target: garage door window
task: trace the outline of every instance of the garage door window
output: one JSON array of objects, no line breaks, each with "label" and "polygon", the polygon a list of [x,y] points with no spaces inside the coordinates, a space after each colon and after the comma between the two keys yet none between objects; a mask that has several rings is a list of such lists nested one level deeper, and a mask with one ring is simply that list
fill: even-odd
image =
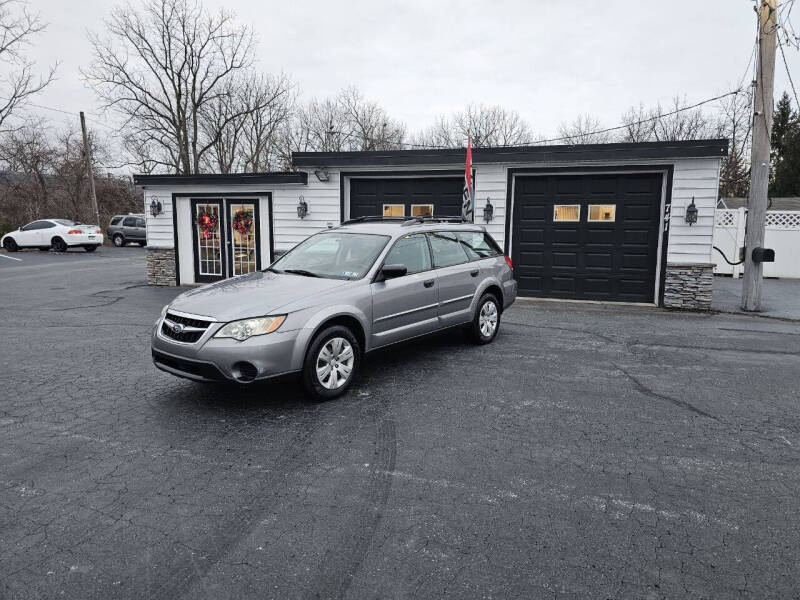
[{"label": "garage door window", "polygon": [[428,233],[433,253],[433,259],[435,267],[440,268],[467,262],[467,255],[453,232],[438,232],[429,234]]},{"label": "garage door window", "polygon": [[429,217],[433,216],[434,209],[433,204],[412,204],[411,209],[411,217]]},{"label": "garage door window", "polygon": [[553,220],[556,222],[578,222],[580,219],[580,205],[554,205],[554,215]]},{"label": "garage door window", "polygon": [[588,220],[591,222],[611,222],[615,221],[615,205],[611,204],[607,205],[589,205],[589,209]]},{"label": "garage door window", "polygon": [[405,204],[383,204],[383,217],[405,217]]}]

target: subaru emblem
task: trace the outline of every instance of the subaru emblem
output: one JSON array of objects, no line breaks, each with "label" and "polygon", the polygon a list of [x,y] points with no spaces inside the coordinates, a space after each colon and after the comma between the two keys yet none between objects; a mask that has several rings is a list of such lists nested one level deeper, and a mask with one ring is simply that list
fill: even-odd
[{"label": "subaru emblem", "polygon": [[170,324],[169,324],[173,332],[177,334],[183,333],[184,329],[184,325],[183,324],[171,322]]}]

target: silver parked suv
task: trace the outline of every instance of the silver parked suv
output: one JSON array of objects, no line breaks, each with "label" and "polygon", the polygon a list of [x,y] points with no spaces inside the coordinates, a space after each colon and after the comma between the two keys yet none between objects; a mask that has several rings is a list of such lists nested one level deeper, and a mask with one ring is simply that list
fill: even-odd
[{"label": "silver parked suv", "polygon": [[146,246],[146,222],[143,214],[129,214],[127,215],[117,215],[113,216],[106,231],[107,238],[111,240],[115,246],[120,247],[125,245],[130,242],[135,242],[142,246]]},{"label": "silver parked suv", "polygon": [[343,394],[356,378],[364,352],[450,327],[463,326],[477,344],[491,343],[498,331],[502,311],[514,302],[517,290],[509,260],[482,226],[434,218],[395,222],[364,217],[309,237],[261,272],[222,281],[180,294],[163,312],[152,332],[152,354],[155,365],[166,372],[199,381],[234,381],[244,383],[299,371],[307,391],[320,400]]}]

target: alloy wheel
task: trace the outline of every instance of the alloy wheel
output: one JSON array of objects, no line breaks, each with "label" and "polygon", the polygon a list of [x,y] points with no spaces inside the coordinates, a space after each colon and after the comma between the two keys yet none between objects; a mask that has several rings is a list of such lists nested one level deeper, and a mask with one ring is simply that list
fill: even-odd
[{"label": "alloy wheel", "polygon": [[498,310],[496,304],[492,301],[486,301],[481,308],[479,316],[479,326],[481,334],[485,337],[491,337],[494,333],[497,327],[498,321]]},{"label": "alloy wheel", "polygon": [[335,337],[326,342],[322,347],[317,357],[316,364],[317,377],[321,385],[327,389],[334,390],[343,386],[349,379],[354,365],[355,354],[351,345],[345,338]]}]

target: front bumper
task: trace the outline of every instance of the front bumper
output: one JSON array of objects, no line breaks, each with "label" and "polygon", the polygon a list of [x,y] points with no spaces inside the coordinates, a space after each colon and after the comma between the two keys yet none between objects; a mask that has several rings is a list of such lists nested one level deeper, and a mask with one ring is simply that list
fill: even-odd
[{"label": "front bumper", "polygon": [[163,319],[158,319],[152,333],[151,346],[154,365],[160,369],[175,375],[198,381],[233,381],[243,383],[273,377],[300,370],[300,365],[291,364],[299,331],[277,331],[270,334],[255,336],[241,342],[227,338],[213,338],[213,334],[222,327],[224,323],[213,323],[197,342],[191,343],[179,342],[166,337],[162,332]]},{"label": "front bumper", "polygon": [[104,241],[104,235],[101,233],[93,233],[89,234],[74,234],[63,236],[68,246],[81,246],[102,245]]}]

